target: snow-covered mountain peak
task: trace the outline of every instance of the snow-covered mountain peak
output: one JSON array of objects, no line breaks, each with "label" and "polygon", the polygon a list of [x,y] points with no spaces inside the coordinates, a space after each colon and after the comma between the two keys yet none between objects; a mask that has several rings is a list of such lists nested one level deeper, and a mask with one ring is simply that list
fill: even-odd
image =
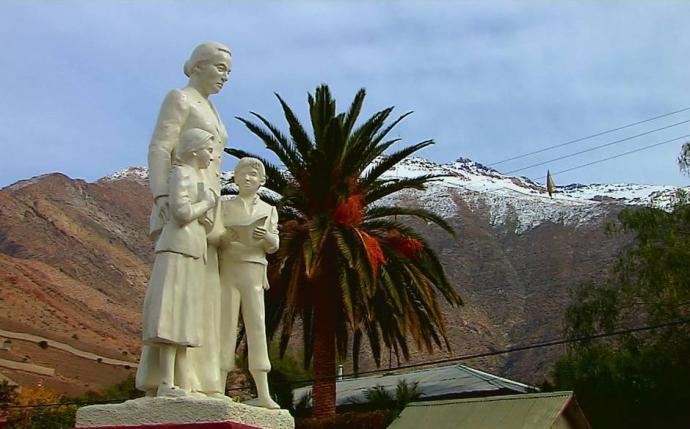
[{"label": "snow-covered mountain peak", "polygon": [[117,180],[131,179],[138,180],[148,180],[148,168],[144,167],[127,167],[112,174],[104,177],[98,180],[100,182],[105,182]]},{"label": "snow-covered mountain peak", "polygon": [[484,165],[478,162],[472,160],[468,158],[460,157],[452,164],[454,168],[466,171],[473,174],[483,174],[488,176],[493,175],[501,175],[498,171],[490,167]]},{"label": "snow-covered mountain peak", "polygon": [[[446,176],[430,184],[425,192],[411,192],[406,196],[423,203],[427,207],[445,216],[452,217],[457,216],[460,204],[466,204],[472,210],[487,210],[492,225],[514,225],[514,232],[520,233],[533,228],[545,222],[550,222],[580,226],[608,212],[611,205],[653,205],[668,209],[678,188],[674,186],[656,185],[618,184],[573,185],[557,186],[553,196],[549,196],[545,187],[525,177],[506,176],[493,169],[466,158],[461,158],[452,163],[442,164],[419,158],[408,158],[383,176],[389,179],[418,176],[425,174],[437,174]],[[404,194],[392,199],[405,198]]]},{"label": "snow-covered mountain peak", "polygon": [[664,201],[668,202],[679,187],[668,185],[623,184],[569,184],[556,187],[554,195],[549,198],[545,185],[537,183],[526,177],[507,176],[490,167],[466,158],[461,158],[451,163],[441,164],[421,158],[415,158],[411,157],[400,162],[397,166],[383,176],[389,179],[413,177],[426,174],[436,174],[446,176],[441,179],[442,186],[460,187],[479,192],[492,192],[521,194],[527,197],[547,198],[555,203],[569,201],[574,201],[594,203],[611,202],[633,205],[648,204],[654,202],[663,206]]},{"label": "snow-covered mountain peak", "polygon": [[[666,209],[670,207],[679,188],[675,186],[630,184],[573,184],[557,186],[552,197],[548,195],[545,186],[524,177],[505,176],[496,170],[466,158],[459,158],[453,162],[442,164],[418,157],[410,157],[401,162],[382,176],[387,179],[401,179],[430,174],[442,176],[429,184],[424,192],[415,191],[393,196],[392,200],[409,198],[440,214],[449,217],[458,217],[459,205],[464,205],[471,210],[485,211],[489,217],[491,224],[497,226],[510,224],[517,234],[533,228],[545,222],[551,222],[578,226],[585,225],[593,219],[606,214],[612,206],[635,205],[654,205]],[[144,180],[148,179],[148,169],[141,167],[130,167],[99,180],[103,181],[129,179]],[[221,180],[226,190],[232,191],[232,170],[221,174]],[[382,162],[383,157],[374,162]]]}]

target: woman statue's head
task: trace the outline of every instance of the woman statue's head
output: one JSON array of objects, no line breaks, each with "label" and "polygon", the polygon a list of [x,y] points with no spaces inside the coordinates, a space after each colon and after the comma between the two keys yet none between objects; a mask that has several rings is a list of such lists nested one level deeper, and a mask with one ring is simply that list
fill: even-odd
[{"label": "woman statue's head", "polygon": [[226,82],[231,69],[231,53],[229,48],[222,44],[215,42],[208,42],[200,45],[195,48],[190,57],[184,64],[184,74],[190,78],[190,85],[206,96],[217,93],[222,89],[224,83]]}]

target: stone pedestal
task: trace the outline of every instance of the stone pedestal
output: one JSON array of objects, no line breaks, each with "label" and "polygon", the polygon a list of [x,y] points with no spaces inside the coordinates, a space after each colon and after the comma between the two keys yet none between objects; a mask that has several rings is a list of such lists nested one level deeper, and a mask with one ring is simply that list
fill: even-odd
[{"label": "stone pedestal", "polygon": [[94,428],[103,429],[133,429],[137,428],[176,429],[294,429],[294,420],[287,410],[270,410],[229,401],[213,399],[183,397],[185,398],[146,397],[111,405],[97,405],[82,407],[77,412],[76,429]]}]

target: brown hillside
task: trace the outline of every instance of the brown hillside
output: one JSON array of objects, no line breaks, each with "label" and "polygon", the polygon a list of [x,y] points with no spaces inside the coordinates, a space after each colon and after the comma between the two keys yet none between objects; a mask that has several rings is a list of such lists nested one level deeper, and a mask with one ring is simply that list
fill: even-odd
[{"label": "brown hillside", "polygon": [[[152,258],[152,245],[147,234],[151,198],[145,181],[132,175],[89,183],[59,174],[52,174],[14,184],[0,191],[0,330],[35,334],[104,356],[136,362],[139,352],[140,310]],[[622,207],[612,204],[591,222],[576,227],[547,222],[518,235],[509,220],[503,225],[491,225],[488,209],[464,204],[462,193],[451,189],[449,195],[457,204],[457,211],[449,220],[458,229],[456,240],[438,229],[416,224],[439,251],[449,276],[467,303],[462,309],[445,309],[449,339],[455,356],[489,352],[560,337],[563,313],[569,298],[569,290],[580,282],[601,277],[624,241],[605,236],[603,225]],[[543,380],[562,348],[549,348],[462,362],[478,368],[522,381],[537,383]],[[74,361],[67,357],[55,360],[50,347],[32,351],[29,361],[56,368],[55,385],[65,392],[80,391],[98,385],[98,378],[86,374],[97,374],[103,364],[75,357],[83,365],[88,382],[75,378]],[[430,356],[421,351],[413,354],[413,362],[429,361],[452,356],[444,352]],[[374,368],[372,360],[364,355],[362,365],[363,370]],[[384,357],[383,367],[398,365],[395,359]],[[22,353],[6,358],[0,350],[0,359],[24,360]],[[410,195],[401,202],[415,205],[419,200]],[[32,377],[14,372],[14,379],[27,380]],[[101,381],[102,385],[113,382],[109,376]]]},{"label": "brown hillside", "polygon": [[[140,308],[152,260],[151,243],[146,235],[151,199],[145,182],[128,179],[112,182],[87,183],[58,174],[51,174],[15,184],[0,191],[0,329],[38,335],[107,357],[136,361],[138,356],[140,327]],[[56,373],[69,364],[64,359],[57,362]],[[103,384],[112,382],[111,377],[104,377]],[[93,388],[94,378],[87,388]]]}]

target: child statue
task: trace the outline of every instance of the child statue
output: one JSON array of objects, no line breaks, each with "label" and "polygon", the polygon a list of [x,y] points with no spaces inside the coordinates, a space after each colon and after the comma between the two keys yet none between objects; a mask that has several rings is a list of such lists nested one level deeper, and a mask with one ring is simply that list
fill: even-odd
[{"label": "child statue", "polygon": [[144,302],[143,315],[143,344],[151,348],[151,353],[159,355],[156,363],[139,366],[137,380],[148,380],[149,384],[158,385],[156,396],[187,396],[190,390],[189,369],[187,365],[187,348],[201,346],[202,316],[201,295],[206,263],[207,233],[213,226],[207,215],[210,210],[215,207],[219,199],[217,195],[204,180],[202,173],[213,161],[214,136],[205,130],[192,128],[181,133],[175,160],[169,172],[169,213],[155,247],[155,259]]},{"label": "child statue", "polygon": [[240,306],[247,337],[249,368],[256,385],[260,406],[271,409],[281,408],[270,398],[267,376],[271,368],[268,354],[265,325],[264,290],[269,288],[267,277],[267,261],[265,255],[277,251],[279,244],[277,224],[278,217],[276,208],[260,200],[257,194],[259,187],[265,183],[265,167],[258,159],[247,157],[240,159],[234,171],[234,180],[239,189],[239,195],[233,199],[222,202],[222,217],[226,231],[222,241],[219,260],[220,266],[221,294],[223,301],[223,323],[224,333],[221,365],[226,372],[234,367],[236,341]]}]

